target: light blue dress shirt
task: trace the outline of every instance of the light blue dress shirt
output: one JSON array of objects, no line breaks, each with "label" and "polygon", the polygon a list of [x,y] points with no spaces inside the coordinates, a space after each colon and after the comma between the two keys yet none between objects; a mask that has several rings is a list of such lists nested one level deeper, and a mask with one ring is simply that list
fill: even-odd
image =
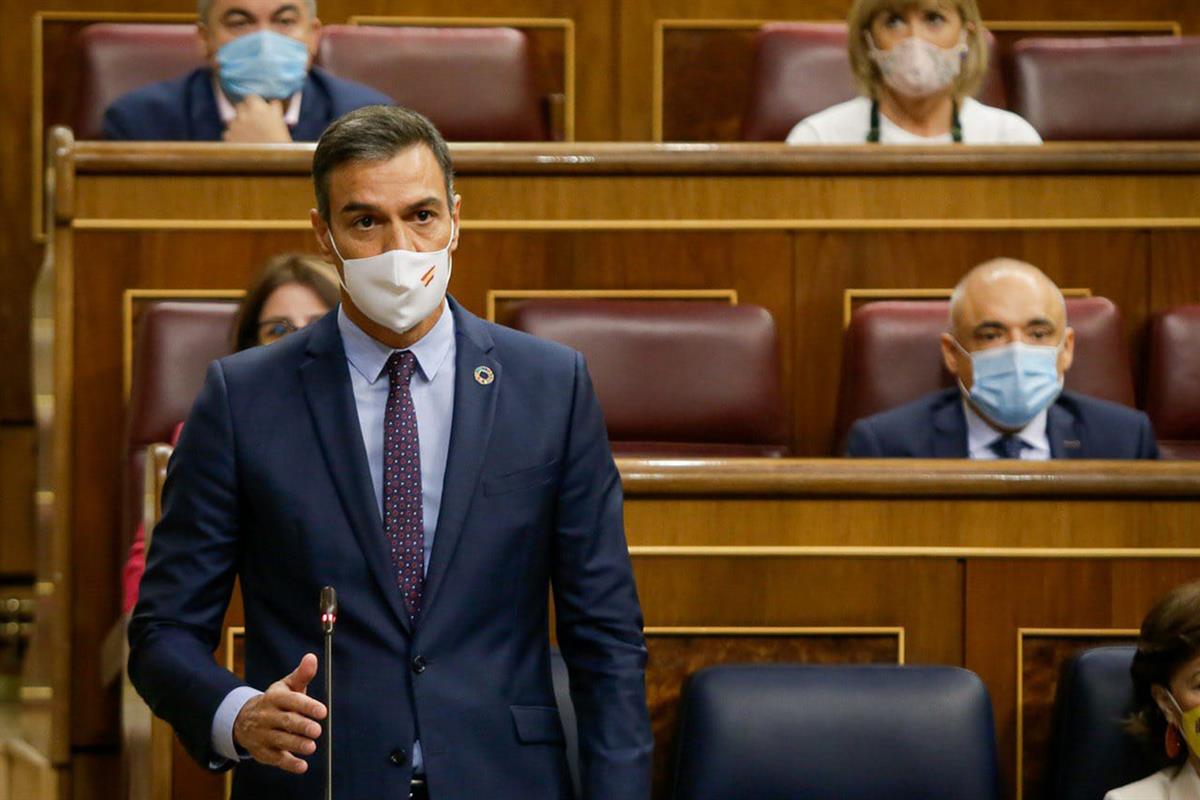
[{"label": "light blue dress shirt", "polygon": [[[454,320],[447,303],[443,301],[442,315],[432,329],[409,349],[416,358],[418,369],[409,385],[417,419],[421,468],[424,535],[424,566],[428,569],[438,520],[453,417],[456,345]],[[348,318],[339,305],[337,321],[348,363],[348,368],[380,520],[383,512],[383,427],[389,384],[385,376],[385,365],[393,350],[371,337]],[[234,722],[246,702],[262,692],[243,685],[230,692],[222,702],[214,716],[212,731],[212,748],[227,760],[244,758],[238,753],[233,740]],[[413,764],[419,772],[423,765],[419,743],[414,743]]]}]

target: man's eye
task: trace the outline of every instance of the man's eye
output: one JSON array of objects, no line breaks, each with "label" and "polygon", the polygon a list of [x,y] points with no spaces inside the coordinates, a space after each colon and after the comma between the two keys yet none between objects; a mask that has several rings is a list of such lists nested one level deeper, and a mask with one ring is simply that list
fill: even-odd
[{"label": "man's eye", "polygon": [[375,222],[369,217],[360,217],[352,223],[353,226],[361,230],[365,230],[371,228]]},{"label": "man's eye", "polygon": [[294,17],[284,17],[274,20],[275,27],[280,28],[291,28],[298,24],[298,19]]},{"label": "man's eye", "polygon": [[416,219],[421,222],[427,222],[433,218],[433,213],[428,210],[421,210],[415,213]]}]

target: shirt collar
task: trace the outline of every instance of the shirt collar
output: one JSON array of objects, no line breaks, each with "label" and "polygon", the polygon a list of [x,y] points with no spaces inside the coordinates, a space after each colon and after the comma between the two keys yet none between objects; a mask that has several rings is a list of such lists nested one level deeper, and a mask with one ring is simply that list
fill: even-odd
[{"label": "shirt collar", "polygon": [[[382,375],[389,357],[395,350],[373,338],[353,322],[346,314],[343,306],[339,305],[337,320],[347,358],[351,364],[369,384],[374,384]],[[431,382],[446,359],[454,340],[455,326],[452,313],[446,300],[443,300],[442,314],[432,329],[419,340],[407,349],[416,358],[419,370],[427,382]]]},{"label": "shirt collar", "polygon": [[[967,423],[968,451],[973,455],[980,452],[987,452],[991,445],[1005,435],[995,429],[974,410],[964,398],[963,407]],[[1048,410],[1043,408],[1024,428],[1015,432],[1016,436],[1032,450],[1050,452],[1047,428]]]},{"label": "shirt collar", "polygon": [[[221,87],[214,71],[213,84],[219,115],[223,125],[228,126],[236,116],[236,109]],[[299,121],[302,91],[298,91],[289,98],[287,107],[284,115],[285,123],[290,127],[295,126]]]}]

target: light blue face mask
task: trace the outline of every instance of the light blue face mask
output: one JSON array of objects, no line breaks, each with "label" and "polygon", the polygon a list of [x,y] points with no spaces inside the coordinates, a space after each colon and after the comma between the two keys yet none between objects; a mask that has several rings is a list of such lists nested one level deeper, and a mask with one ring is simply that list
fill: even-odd
[{"label": "light blue face mask", "polygon": [[269,30],[262,30],[235,39],[222,46],[216,53],[221,88],[232,103],[238,103],[248,96],[254,95],[266,100],[285,100],[303,88],[308,68],[308,48],[304,42]]},{"label": "light blue face mask", "polygon": [[998,426],[1013,430],[1022,428],[1056,399],[1062,391],[1063,383],[1057,368],[1058,358],[1063,346],[1035,346],[1019,342],[969,353],[956,341],[956,345],[971,358],[973,382],[969,393],[959,384],[978,411]]}]

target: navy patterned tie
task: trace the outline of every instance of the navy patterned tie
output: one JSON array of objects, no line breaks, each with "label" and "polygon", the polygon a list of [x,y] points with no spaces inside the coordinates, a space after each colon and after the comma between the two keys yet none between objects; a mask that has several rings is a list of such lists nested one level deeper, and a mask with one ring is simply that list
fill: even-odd
[{"label": "navy patterned tie", "polygon": [[416,357],[410,352],[393,352],[386,365],[389,378],[389,390],[384,420],[383,526],[389,542],[398,585],[411,620],[415,621],[420,611],[424,579],[424,537],[420,456],[417,420],[410,390],[410,382],[416,367]]},{"label": "navy patterned tie", "polygon": [[999,459],[1020,459],[1022,451],[1026,445],[1016,434],[1005,434],[991,443],[988,447],[996,454]]}]

